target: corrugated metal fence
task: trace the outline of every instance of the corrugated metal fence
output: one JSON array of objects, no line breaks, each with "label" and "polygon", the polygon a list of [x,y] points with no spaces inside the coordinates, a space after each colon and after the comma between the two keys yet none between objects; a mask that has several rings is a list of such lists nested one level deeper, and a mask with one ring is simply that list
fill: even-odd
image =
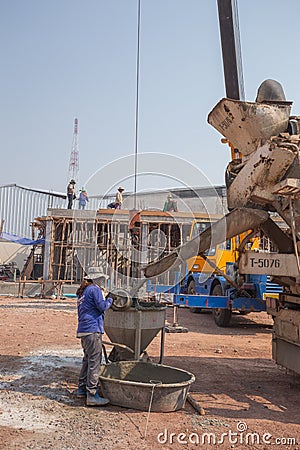
[{"label": "corrugated metal fence", "polygon": [[46,215],[47,211],[47,208],[66,208],[66,195],[62,194],[36,190],[19,186],[15,184],[0,186],[0,220],[4,218],[4,224],[3,229],[4,231],[25,237],[31,238],[31,229],[30,224],[36,217]]}]

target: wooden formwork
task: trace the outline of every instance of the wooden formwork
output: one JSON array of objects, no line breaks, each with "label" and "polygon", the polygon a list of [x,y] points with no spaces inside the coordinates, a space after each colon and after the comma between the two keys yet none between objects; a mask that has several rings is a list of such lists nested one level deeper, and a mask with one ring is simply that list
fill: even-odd
[{"label": "wooden formwork", "polygon": [[[41,217],[35,220],[35,226],[40,227],[46,240],[43,253],[43,280],[67,280],[72,283],[77,283],[81,281],[83,276],[93,267],[102,271],[110,286],[117,287],[128,287],[137,279],[142,277],[142,267],[153,260],[169,253],[188,239],[190,235],[191,223],[198,218],[209,221],[210,217],[206,214],[168,213],[157,211],[141,211],[111,210],[106,209],[96,211],[48,210],[48,217]],[[174,282],[172,271],[160,276],[159,281],[169,285]]]}]

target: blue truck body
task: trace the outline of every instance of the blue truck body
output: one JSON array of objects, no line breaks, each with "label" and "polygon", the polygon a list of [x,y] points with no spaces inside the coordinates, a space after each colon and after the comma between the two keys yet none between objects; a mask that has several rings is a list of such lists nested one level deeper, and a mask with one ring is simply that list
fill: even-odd
[{"label": "blue truck body", "polygon": [[[282,288],[276,284],[270,282],[270,278],[266,275],[245,275],[242,290],[238,290],[230,285],[224,277],[214,274],[209,276],[201,273],[194,273],[192,274],[187,274],[184,280],[180,282],[179,273],[177,277],[178,281],[173,285],[166,285],[152,284],[149,280],[146,288],[148,293],[161,294],[159,293],[172,294],[172,303],[177,306],[189,307],[194,313],[203,309],[209,309],[213,311],[216,323],[220,326],[225,326],[229,324],[232,311],[238,311],[242,313],[266,311],[265,294],[272,295],[282,291]],[[193,281],[194,293],[188,293],[191,281]],[[218,295],[215,295],[217,286]]]}]

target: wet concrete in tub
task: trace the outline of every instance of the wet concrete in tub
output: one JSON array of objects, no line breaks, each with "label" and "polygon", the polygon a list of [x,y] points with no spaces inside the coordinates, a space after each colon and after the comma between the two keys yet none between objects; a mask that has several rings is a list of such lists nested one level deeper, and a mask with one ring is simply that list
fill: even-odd
[{"label": "wet concrete in tub", "polygon": [[190,386],[195,380],[194,375],[185,371],[171,367],[144,362],[130,361],[113,363],[104,367],[100,376],[101,384],[104,395],[108,397],[112,404],[124,407],[147,411],[151,404],[152,411],[161,412],[167,412],[179,410],[184,406],[187,394]]},{"label": "wet concrete in tub", "polygon": [[101,376],[106,377],[104,378],[140,383],[149,383],[153,380],[159,381],[163,384],[173,384],[191,381],[191,374],[176,368],[156,365],[149,363],[123,362],[121,363],[114,363],[104,367]]}]

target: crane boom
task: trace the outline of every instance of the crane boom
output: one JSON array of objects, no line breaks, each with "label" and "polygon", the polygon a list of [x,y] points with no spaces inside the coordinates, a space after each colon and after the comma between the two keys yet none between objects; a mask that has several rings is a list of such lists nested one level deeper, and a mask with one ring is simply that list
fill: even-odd
[{"label": "crane boom", "polygon": [[245,100],[241,50],[237,2],[236,0],[217,0],[218,5],[219,25],[221,41],[224,76],[226,93],[226,97],[235,100]]}]

